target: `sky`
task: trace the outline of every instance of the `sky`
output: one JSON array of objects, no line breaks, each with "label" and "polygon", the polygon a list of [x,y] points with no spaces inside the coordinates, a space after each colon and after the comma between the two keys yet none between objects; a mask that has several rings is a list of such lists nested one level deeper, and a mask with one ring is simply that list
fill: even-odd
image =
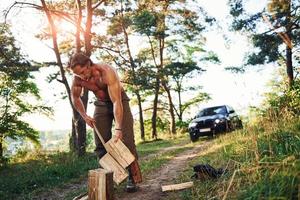
[{"label": "sky", "polygon": [[[203,6],[208,13],[220,21],[221,30],[206,33],[207,42],[206,45],[208,50],[214,51],[219,57],[222,62],[220,65],[208,64],[206,67],[207,71],[191,81],[196,81],[203,86],[203,90],[211,95],[212,100],[206,103],[201,104],[199,108],[207,106],[211,106],[223,104],[231,105],[240,114],[246,114],[249,106],[258,106],[261,102],[264,94],[268,89],[266,85],[271,78],[272,72],[276,66],[270,65],[263,68],[256,67],[253,69],[249,69],[247,73],[243,74],[233,74],[223,68],[230,66],[238,66],[242,64],[246,51],[252,48],[246,36],[235,33],[229,33],[227,29],[229,25],[228,23],[229,15],[229,9],[227,5],[227,0],[199,0],[198,3]],[[24,119],[30,123],[35,128],[39,130],[70,129],[71,125],[71,109],[67,100],[62,100],[59,95],[63,90],[62,84],[55,82],[49,83],[45,81],[46,77],[53,71],[48,68],[42,68],[39,72],[33,73],[36,78],[36,82],[41,90],[41,95],[45,104],[53,107],[55,111],[54,115],[51,119],[44,116],[37,115],[26,116]],[[28,9],[19,14],[17,10],[8,17],[9,21],[13,24],[13,32],[19,44],[24,52],[28,55],[30,59],[38,61],[50,61],[55,59],[54,53],[49,47],[51,44],[44,43],[34,37],[39,31],[38,27],[42,24],[41,16],[34,11]],[[263,6],[263,2],[256,0],[252,0],[251,9],[256,10],[259,6]],[[0,9],[5,8],[13,2],[6,0],[1,0]],[[142,46],[141,41],[132,39],[131,46]],[[93,115],[93,106],[91,103],[87,111],[89,115]],[[226,42],[223,35],[227,35],[230,39],[230,43]],[[133,108],[133,114],[137,117],[137,109]],[[190,115],[197,114],[191,112]]]}]

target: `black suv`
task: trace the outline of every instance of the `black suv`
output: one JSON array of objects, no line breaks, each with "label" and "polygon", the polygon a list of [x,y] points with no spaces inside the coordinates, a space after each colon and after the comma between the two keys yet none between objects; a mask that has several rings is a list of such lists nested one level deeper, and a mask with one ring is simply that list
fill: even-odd
[{"label": "black suv", "polygon": [[227,105],[221,105],[223,106],[209,107],[204,109],[199,112],[190,123],[188,128],[191,140],[195,141],[201,136],[210,136],[212,137],[213,135],[218,133],[231,131],[237,129],[242,128],[242,122],[236,113],[233,108]]}]

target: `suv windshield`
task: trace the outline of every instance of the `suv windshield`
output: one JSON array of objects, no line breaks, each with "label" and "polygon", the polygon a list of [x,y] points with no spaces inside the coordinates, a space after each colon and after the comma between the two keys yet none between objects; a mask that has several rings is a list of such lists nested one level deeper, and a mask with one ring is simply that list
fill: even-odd
[{"label": "suv windshield", "polygon": [[224,114],[228,113],[226,111],[226,107],[224,106],[217,106],[219,107],[215,107],[207,108],[202,110],[198,113],[197,117],[209,116],[219,114]]}]

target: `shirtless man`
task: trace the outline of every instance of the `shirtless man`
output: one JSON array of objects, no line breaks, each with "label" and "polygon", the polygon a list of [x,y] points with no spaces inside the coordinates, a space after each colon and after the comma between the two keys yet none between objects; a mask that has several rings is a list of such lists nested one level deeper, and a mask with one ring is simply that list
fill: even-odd
[{"label": "shirtless man", "polygon": [[[136,191],[136,185],[134,184],[141,182],[141,174],[137,160],[138,157],[134,141],[133,124],[133,119],[129,105],[129,99],[122,86],[116,70],[112,67],[106,64],[94,64],[91,59],[82,53],[76,53],[70,58],[69,67],[74,75],[71,91],[73,104],[82,117],[89,126],[93,128],[96,126],[106,143],[112,136],[112,121],[115,120],[115,141],[121,139],[137,159],[128,167],[129,176],[126,188],[128,192]],[[93,92],[98,99],[94,102],[95,109],[93,118],[87,115],[86,111],[80,98],[83,87]],[[96,147],[95,151],[99,159],[104,156],[106,152],[104,147],[96,133],[94,133]]]}]

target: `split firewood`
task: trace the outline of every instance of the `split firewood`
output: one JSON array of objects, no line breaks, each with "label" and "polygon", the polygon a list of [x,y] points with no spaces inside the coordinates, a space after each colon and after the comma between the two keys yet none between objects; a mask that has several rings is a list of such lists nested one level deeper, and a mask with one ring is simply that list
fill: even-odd
[{"label": "split firewood", "polygon": [[184,183],[169,185],[162,186],[162,191],[164,192],[169,191],[173,191],[180,190],[193,187],[193,182],[186,182]]}]

